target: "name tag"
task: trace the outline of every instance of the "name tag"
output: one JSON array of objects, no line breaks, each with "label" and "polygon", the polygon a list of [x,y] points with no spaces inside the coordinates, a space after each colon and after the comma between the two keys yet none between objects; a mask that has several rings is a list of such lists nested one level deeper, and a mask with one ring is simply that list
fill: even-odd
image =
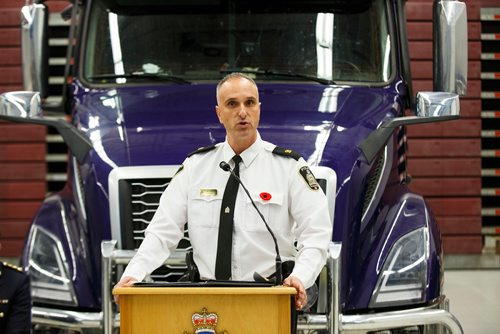
[{"label": "name tag", "polygon": [[217,189],[200,189],[200,196],[205,197],[209,197],[218,195],[217,194]]}]

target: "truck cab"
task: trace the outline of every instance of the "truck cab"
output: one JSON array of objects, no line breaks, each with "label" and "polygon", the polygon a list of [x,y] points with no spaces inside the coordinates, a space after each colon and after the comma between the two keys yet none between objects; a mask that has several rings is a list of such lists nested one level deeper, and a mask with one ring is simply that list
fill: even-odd
[{"label": "truck cab", "polygon": [[[252,76],[258,84],[262,110],[259,131],[263,139],[300,153],[311,166],[329,200],[333,231],[327,264],[310,293],[311,305],[299,315],[299,330],[335,333],[435,333],[445,328],[454,334],[463,332],[458,321],[447,309],[447,300],[443,293],[443,258],[440,230],[425,199],[412,191],[406,168],[406,126],[457,119],[460,111],[459,96],[466,93],[467,32],[465,3],[457,1],[436,1],[434,5],[434,92],[413,92],[411,81],[404,0],[305,1],[161,0],[74,0],[63,13],[70,26],[63,100],[57,108],[48,105],[47,6],[40,0],[23,7],[23,74],[25,90],[0,95],[0,119],[50,126],[58,130],[68,147],[68,182],[61,191],[49,195],[42,203],[31,224],[22,255],[22,267],[30,274],[33,300],[33,322],[38,332],[103,331],[110,334],[119,327],[119,310],[112,302],[110,289],[144,238],[144,232],[158,205],[158,199],[189,152],[225,140],[225,131],[215,115],[215,87],[225,74],[238,71]],[[190,250],[188,221],[176,254],[147,279],[155,281],[177,281],[186,273],[185,254]]]}]

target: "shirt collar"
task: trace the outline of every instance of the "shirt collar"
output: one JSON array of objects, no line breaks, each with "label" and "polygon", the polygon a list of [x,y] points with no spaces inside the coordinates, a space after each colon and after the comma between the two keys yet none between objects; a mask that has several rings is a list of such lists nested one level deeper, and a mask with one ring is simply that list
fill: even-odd
[{"label": "shirt collar", "polygon": [[[264,143],[260,136],[259,132],[257,132],[257,138],[255,142],[248,148],[240,154],[244,166],[247,167],[252,163],[260,151],[262,150]],[[223,147],[223,156],[225,161],[229,163],[234,167],[231,160],[235,154],[235,153],[227,141],[227,137]]]}]

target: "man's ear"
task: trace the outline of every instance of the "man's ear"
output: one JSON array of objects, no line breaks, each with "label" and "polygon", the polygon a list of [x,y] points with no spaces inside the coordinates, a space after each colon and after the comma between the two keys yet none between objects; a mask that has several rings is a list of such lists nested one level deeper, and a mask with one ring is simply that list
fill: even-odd
[{"label": "man's ear", "polygon": [[216,113],[220,123],[222,124],[222,121],[220,115],[220,110],[218,105],[216,105],[215,108]]}]

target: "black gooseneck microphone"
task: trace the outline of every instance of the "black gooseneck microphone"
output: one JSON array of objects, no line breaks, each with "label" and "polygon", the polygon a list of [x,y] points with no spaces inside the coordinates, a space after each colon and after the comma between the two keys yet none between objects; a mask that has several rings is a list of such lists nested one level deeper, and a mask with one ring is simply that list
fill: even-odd
[{"label": "black gooseneck microphone", "polygon": [[[278,245],[277,240],[273,232],[266,221],[263,215],[257,207],[251,196],[249,192],[239,177],[233,171],[228,163],[224,161],[220,161],[219,167],[223,170],[231,173],[242,187],[250,200],[253,206],[261,218],[270,234],[273,240],[275,246],[276,256],[276,285],[281,285],[283,280],[282,275],[282,263],[281,259]],[[260,274],[254,272],[254,278],[256,276],[265,280]]]}]

